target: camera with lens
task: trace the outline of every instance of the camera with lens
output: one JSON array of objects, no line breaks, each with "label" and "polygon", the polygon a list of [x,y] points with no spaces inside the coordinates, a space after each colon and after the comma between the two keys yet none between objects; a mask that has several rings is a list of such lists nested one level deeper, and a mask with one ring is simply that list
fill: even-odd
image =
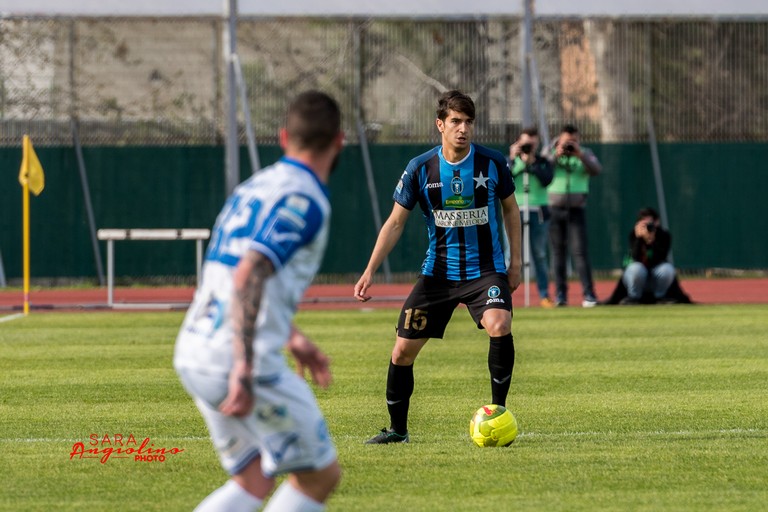
[{"label": "camera with lens", "polygon": [[646,228],[648,233],[654,233],[656,230],[656,225],[654,222],[650,222],[646,224]]},{"label": "camera with lens", "polygon": [[533,149],[533,145],[529,143],[525,143],[527,144],[522,144],[520,147],[520,152],[523,154],[529,154],[531,153]]},{"label": "camera with lens", "polygon": [[563,145],[563,150],[564,154],[569,154],[567,155],[573,154],[576,150],[576,146],[572,143],[568,142]]}]

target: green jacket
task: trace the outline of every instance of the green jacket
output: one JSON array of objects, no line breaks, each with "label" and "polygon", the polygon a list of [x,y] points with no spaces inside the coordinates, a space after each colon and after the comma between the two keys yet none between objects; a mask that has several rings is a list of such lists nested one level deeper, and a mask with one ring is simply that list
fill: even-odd
[{"label": "green jacket", "polygon": [[550,193],[559,194],[577,193],[586,195],[589,191],[589,186],[590,176],[587,172],[583,163],[577,156],[562,156],[554,162],[554,177],[548,189]]},{"label": "green jacket", "polygon": [[527,205],[533,207],[544,206],[548,204],[547,187],[552,181],[553,173],[551,163],[545,158],[537,155],[535,161],[529,167],[517,156],[510,165],[515,184],[515,194],[518,205],[522,208],[525,204],[525,172],[527,166],[529,191]]},{"label": "green jacket", "polygon": [[548,189],[549,207],[561,207],[582,208],[586,206],[589,189],[590,175],[584,162],[587,161],[594,174],[601,173],[602,167],[595,155],[590,149],[581,147],[582,157],[574,156],[563,156],[553,161],[554,173],[554,178]]}]

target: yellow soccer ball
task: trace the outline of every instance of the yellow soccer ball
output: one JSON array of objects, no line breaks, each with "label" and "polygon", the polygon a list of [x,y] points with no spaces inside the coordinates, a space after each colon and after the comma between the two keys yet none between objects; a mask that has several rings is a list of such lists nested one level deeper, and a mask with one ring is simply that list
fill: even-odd
[{"label": "yellow soccer ball", "polygon": [[485,405],[476,411],[471,420],[469,430],[471,438],[476,445],[483,447],[508,446],[516,439],[518,432],[518,427],[517,422],[513,414],[503,406],[497,405]]}]

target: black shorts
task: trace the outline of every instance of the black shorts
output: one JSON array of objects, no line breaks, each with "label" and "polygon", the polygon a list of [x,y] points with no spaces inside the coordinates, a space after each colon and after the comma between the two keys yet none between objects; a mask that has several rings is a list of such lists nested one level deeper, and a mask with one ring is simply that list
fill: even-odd
[{"label": "black shorts", "polygon": [[397,325],[397,335],[405,339],[442,338],[446,327],[456,307],[460,304],[465,304],[478,327],[482,330],[481,319],[486,309],[503,309],[512,312],[511,294],[506,274],[493,274],[468,281],[453,281],[420,275],[414,287],[404,303]]}]

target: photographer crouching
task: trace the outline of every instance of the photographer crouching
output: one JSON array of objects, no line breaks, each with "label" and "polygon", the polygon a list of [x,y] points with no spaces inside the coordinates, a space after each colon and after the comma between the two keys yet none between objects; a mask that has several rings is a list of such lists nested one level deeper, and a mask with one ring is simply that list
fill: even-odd
[{"label": "photographer crouching", "polygon": [[625,269],[622,278],[627,291],[627,296],[619,303],[628,305],[653,302],[657,302],[666,296],[667,292],[675,278],[675,270],[672,264],[666,261],[671,247],[671,234],[660,226],[659,215],[653,208],[644,208],[639,211],[635,225],[629,236],[629,244],[631,261]]}]

